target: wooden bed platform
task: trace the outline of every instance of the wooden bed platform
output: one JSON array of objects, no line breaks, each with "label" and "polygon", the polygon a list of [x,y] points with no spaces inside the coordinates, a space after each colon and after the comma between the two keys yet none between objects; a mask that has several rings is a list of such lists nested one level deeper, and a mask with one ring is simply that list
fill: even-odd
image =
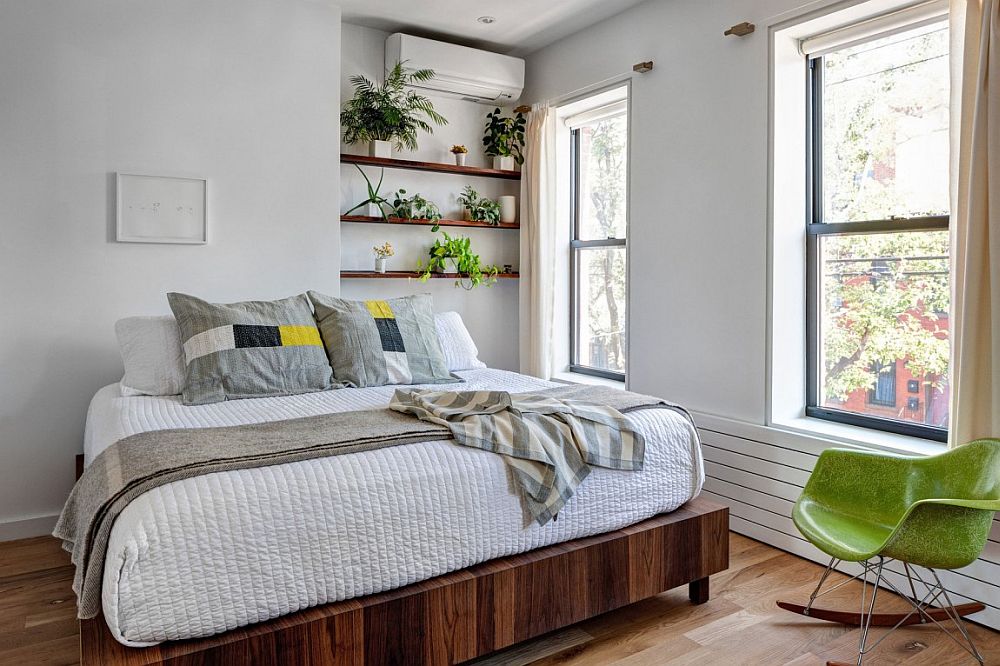
[{"label": "wooden bed platform", "polygon": [[729,563],[728,508],[697,497],[677,510],[613,532],[546,547],[522,554],[498,559],[395,590],[313,608],[204,639],[170,642],[148,648],[128,648],[115,641],[102,617],[81,621],[81,666],[106,666],[163,664],[173,666],[283,666],[288,665],[333,666],[371,664],[452,664],[472,659],[688,583],[691,602],[704,604],[709,598],[709,575],[725,570]]}]

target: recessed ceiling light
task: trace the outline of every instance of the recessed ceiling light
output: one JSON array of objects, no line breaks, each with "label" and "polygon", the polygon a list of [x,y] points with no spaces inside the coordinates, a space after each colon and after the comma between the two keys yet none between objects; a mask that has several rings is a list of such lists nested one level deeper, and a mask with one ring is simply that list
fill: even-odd
[{"label": "recessed ceiling light", "polygon": [[481,16],[477,18],[478,22],[485,24],[491,24],[496,21],[495,17],[491,16]]}]

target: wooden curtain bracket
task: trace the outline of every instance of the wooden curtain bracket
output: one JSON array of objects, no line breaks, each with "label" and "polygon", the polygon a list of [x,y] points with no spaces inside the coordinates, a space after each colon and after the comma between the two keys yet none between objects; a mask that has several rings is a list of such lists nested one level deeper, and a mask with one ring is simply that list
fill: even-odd
[{"label": "wooden curtain bracket", "polygon": [[732,35],[742,37],[750,34],[755,31],[755,24],[748,22],[742,22],[731,27],[724,32],[724,36],[728,36]]},{"label": "wooden curtain bracket", "polygon": [[646,73],[652,70],[654,65],[653,61],[645,61],[633,65],[633,71],[639,73]]},{"label": "wooden curtain bracket", "polygon": [[527,113],[531,111],[531,106],[527,105],[521,105],[514,108],[514,112],[519,113]]}]

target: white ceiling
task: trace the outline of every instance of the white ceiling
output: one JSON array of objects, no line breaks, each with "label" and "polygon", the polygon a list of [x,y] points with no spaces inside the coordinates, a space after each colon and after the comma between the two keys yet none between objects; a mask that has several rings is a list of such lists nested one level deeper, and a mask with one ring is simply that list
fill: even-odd
[{"label": "white ceiling", "polygon": [[[404,32],[517,55],[523,55],[609,17],[643,1],[637,0],[340,0],[344,21],[368,26],[391,32]],[[476,21],[479,16],[493,16],[497,21],[488,25]]]}]

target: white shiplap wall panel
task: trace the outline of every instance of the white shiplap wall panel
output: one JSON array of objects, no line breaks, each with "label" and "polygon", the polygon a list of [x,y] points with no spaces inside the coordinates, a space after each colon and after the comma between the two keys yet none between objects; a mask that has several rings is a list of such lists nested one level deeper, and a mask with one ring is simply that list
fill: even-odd
[{"label": "white shiplap wall panel", "polygon": [[[706,474],[704,493],[709,497],[730,507],[730,525],[732,530],[808,559],[825,564],[830,559],[800,536],[790,518],[792,506],[799,495],[820,453],[831,446],[845,446],[837,442],[748,424],[740,424],[708,416],[696,416],[703,443]],[[990,539],[980,559],[959,571],[938,572],[957,604],[974,599],[988,605],[987,609],[970,619],[1000,630],[1000,520],[996,520],[991,531]],[[899,587],[905,584],[900,565],[894,563],[887,567],[889,579]],[[840,568],[846,573],[855,574],[861,570],[857,565],[845,564]]]}]

